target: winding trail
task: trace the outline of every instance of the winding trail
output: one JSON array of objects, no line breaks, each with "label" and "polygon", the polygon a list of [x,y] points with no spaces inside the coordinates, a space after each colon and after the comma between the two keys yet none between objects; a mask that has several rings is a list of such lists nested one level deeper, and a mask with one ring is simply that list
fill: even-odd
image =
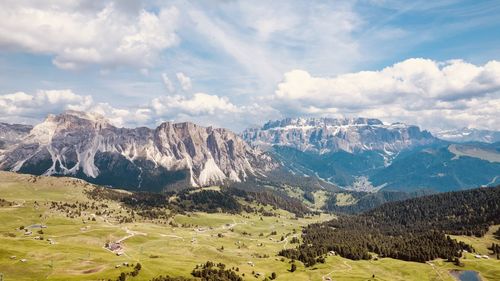
[{"label": "winding trail", "polygon": [[116,241],[116,243],[120,243],[134,236],[139,235],[147,236],[147,233],[145,233],[129,230],[126,226],[124,229],[128,235],[127,235]]},{"label": "winding trail", "polygon": [[330,280],[326,278],[332,274],[332,273],[337,272],[347,272],[352,270],[352,266],[347,263],[347,261],[344,261],[343,264],[348,268],[344,269],[335,269],[328,273],[322,276],[322,279],[323,281]]}]

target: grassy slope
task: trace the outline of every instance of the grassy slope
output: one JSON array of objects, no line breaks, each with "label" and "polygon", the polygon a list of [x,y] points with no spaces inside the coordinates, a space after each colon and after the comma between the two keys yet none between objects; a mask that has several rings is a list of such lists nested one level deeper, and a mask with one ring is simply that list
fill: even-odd
[{"label": "grassy slope", "polygon": [[[279,280],[322,280],[323,275],[338,280],[368,280],[374,273],[377,280],[453,280],[447,271],[456,266],[440,261],[433,261],[434,265],[406,262],[390,259],[381,259],[377,261],[352,261],[335,256],[327,258],[327,263],[306,269],[299,262],[297,271],[293,273],[286,271],[290,268],[289,261],[282,262],[275,254],[284,247],[295,247],[286,241],[279,243],[280,236],[291,237],[294,229],[299,233],[302,225],[331,218],[326,216],[295,220],[288,212],[280,211],[280,217],[260,217],[253,214],[236,215],[195,213],[188,215],[176,215],[175,222],[179,224],[189,224],[189,227],[175,227],[144,222],[121,224],[98,217],[96,222],[83,223],[81,218],[70,219],[57,212],[47,208],[44,201],[91,201],[84,195],[83,190],[91,187],[79,181],[62,178],[39,178],[35,184],[30,182],[31,176],[0,172],[0,198],[16,202],[17,206],[0,208],[0,272],[4,274],[4,280],[34,280],[38,279],[61,280],[95,280],[101,278],[115,278],[123,271],[131,271],[131,268],[115,268],[116,264],[140,262],[144,267],[139,276],[127,280],[147,280],[160,274],[188,276],[195,265],[210,260],[224,263],[229,267],[240,267],[240,273],[245,273],[245,280],[258,280],[251,275],[252,271],[268,274],[275,271]],[[464,260],[467,269],[479,270],[486,280],[498,280],[500,276],[500,260],[478,260],[471,257]],[[55,239],[56,245],[50,245],[46,240],[40,241],[32,239],[38,234],[26,236],[16,228],[22,225],[26,226],[40,222],[47,225],[43,237]],[[125,255],[117,256],[102,248],[106,241],[112,241],[127,236],[126,229],[142,233],[125,240]],[[492,244],[490,240],[472,241],[477,250],[482,248],[478,244]],[[109,201],[110,208],[120,212],[120,205]],[[268,236],[273,229],[279,233],[275,236]],[[256,256],[265,254],[270,256],[264,259]],[[6,233],[13,233],[17,237],[8,237]],[[25,263],[20,262],[21,257],[28,259]],[[249,260],[255,263],[254,267],[248,265]],[[217,233],[222,233],[224,237],[218,238]],[[14,260],[9,257],[13,255],[18,257]],[[484,239],[495,239],[489,235]],[[251,236],[242,234],[247,231]],[[85,231],[80,229],[89,226]],[[264,233],[263,238],[258,235]],[[34,201],[39,203],[38,208]]]}]

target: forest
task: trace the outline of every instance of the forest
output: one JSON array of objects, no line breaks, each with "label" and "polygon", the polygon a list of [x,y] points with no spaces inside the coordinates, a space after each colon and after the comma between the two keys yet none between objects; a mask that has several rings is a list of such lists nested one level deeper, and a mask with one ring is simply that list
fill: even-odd
[{"label": "forest", "polygon": [[286,210],[300,217],[304,216],[306,214],[311,212],[300,200],[291,197],[282,192],[276,191],[265,190],[255,191],[249,191],[237,188],[225,188],[224,190],[229,194],[238,197],[242,198],[248,202],[256,202],[265,205],[269,205],[277,208]]},{"label": "forest", "polygon": [[482,188],[464,191],[443,193],[395,202],[386,203],[370,211],[357,215],[339,215],[338,218],[324,223],[310,225],[303,230],[302,238],[303,243],[295,249],[282,250],[279,255],[302,261],[307,266],[311,266],[318,262],[324,261],[324,255],[333,252],[343,257],[355,260],[382,257],[389,257],[407,261],[425,262],[437,258],[443,258],[453,262],[460,256],[462,250],[475,251],[472,247],[463,243],[450,238],[448,234],[483,236],[491,225],[500,223],[500,187]]},{"label": "forest", "polygon": [[377,192],[367,192],[345,191],[341,191],[353,197],[356,201],[355,203],[346,205],[338,204],[335,195],[338,193],[333,193],[330,195],[325,203],[324,210],[329,212],[336,213],[354,214],[368,211],[377,207],[385,203],[403,200],[431,194],[430,191],[422,190],[413,192],[391,191],[381,190]]},{"label": "forest", "polygon": [[133,193],[120,199],[127,206],[138,211],[146,212],[155,208],[167,208],[178,213],[181,213],[189,211],[201,211],[211,213],[217,212],[234,213],[240,213],[244,208],[234,197],[225,192],[221,192],[213,190],[202,190],[198,191],[190,190],[181,190],[183,191],[164,193],[162,194],[145,192]]}]

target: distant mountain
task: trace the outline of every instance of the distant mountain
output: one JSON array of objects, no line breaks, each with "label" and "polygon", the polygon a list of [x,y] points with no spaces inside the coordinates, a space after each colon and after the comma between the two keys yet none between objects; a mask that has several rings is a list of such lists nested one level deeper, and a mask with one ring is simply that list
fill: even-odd
[{"label": "distant mountain", "polygon": [[[279,166],[267,154],[250,146],[237,135],[229,130],[209,127],[202,127],[192,123],[163,123],[155,129],[142,127],[131,129],[114,127],[103,116],[73,111],[69,111],[59,115],[50,115],[43,123],[36,125],[27,135],[19,134],[18,144],[10,146],[0,156],[0,169],[34,174],[53,175],[70,175],[85,179],[91,182],[131,189],[140,189],[154,191],[160,191],[169,186],[180,184],[186,186],[205,186],[232,181],[236,182],[244,181],[250,176],[262,174]],[[6,135],[9,139],[13,132]]]},{"label": "distant mountain", "polygon": [[376,119],[359,118],[351,119],[316,118],[289,118],[281,120],[268,122],[260,128],[246,129],[241,136],[248,142],[254,145],[265,146],[287,146],[305,152],[312,152],[322,154],[343,151],[351,153],[356,153],[364,151],[380,151],[387,155],[391,155],[410,147],[432,143],[437,140],[427,131],[422,131],[416,126],[397,123],[387,125]]},{"label": "distant mountain", "polygon": [[14,144],[22,138],[29,134],[32,128],[32,125],[13,124],[1,123],[0,121],[0,152],[5,149]]},{"label": "distant mountain", "polygon": [[500,142],[500,131],[483,130],[471,128],[464,128],[460,129],[448,130],[437,132],[435,134],[438,138],[449,141],[458,142],[480,142],[491,143]]},{"label": "distant mountain", "polygon": [[381,189],[411,192],[417,190],[447,191],[500,183],[500,150],[493,144],[470,143],[466,145],[455,144],[436,138],[430,133],[415,126],[400,123],[386,124],[376,119],[357,118],[352,119],[310,118],[297,118],[269,122],[260,128],[247,129],[241,135],[250,144],[269,150],[286,167],[294,173],[310,177],[316,176],[349,190],[374,192]]}]

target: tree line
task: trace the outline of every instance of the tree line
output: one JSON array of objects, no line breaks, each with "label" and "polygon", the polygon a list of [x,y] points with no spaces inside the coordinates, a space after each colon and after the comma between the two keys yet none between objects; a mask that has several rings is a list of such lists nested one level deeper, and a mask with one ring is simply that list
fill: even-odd
[{"label": "tree line", "polygon": [[352,204],[347,205],[343,204],[338,205],[337,198],[337,192],[333,193],[330,193],[325,203],[324,210],[329,212],[336,213],[355,214],[365,212],[373,209],[385,203],[404,200],[417,197],[431,194],[431,192],[423,190],[414,192],[388,191],[381,190],[381,191],[371,193],[369,192],[343,191],[340,193],[348,194],[356,201]]},{"label": "tree line", "polygon": [[310,225],[303,230],[302,239],[303,243],[296,249],[281,250],[280,255],[302,261],[306,266],[310,266],[324,259],[324,255],[332,251],[341,256],[355,260],[373,258],[370,253],[374,253],[380,257],[389,257],[407,261],[425,262],[437,258],[442,258],[452,261],[456,258],[460,257],[463,250],[474,252],[473,247],[450,238],[447,234],[483,236],[491,225],[500,223],[500,186],[493,188],[482,188],[464,191],[444,193],[396,202],[387,203],[370,211],[357,215],[339,215],[338,218],[327,222]]}]

